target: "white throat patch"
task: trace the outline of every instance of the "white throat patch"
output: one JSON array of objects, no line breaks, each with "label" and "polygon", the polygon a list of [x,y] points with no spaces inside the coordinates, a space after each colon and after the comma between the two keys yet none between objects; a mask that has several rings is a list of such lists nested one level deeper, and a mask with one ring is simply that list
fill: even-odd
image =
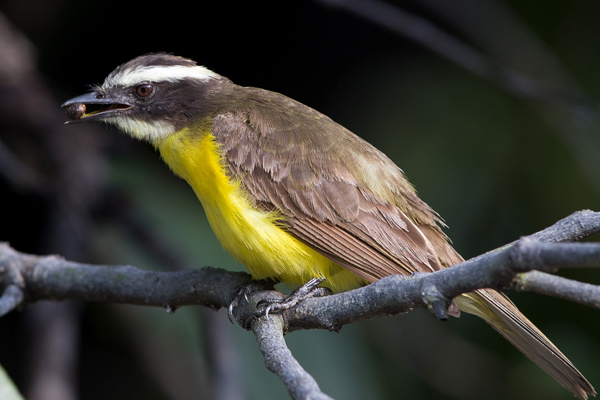
[{"label": "white throat patch", "polygon": [[176,131],[175,126],[163,121],[152,121],[148,122],[135,119],[131,119],[127,117],[115,117],[111,118],[108,118],[103,121],[113,124],[132,137],[140,140],[144,140],[153,143],[157,140],[164,138]]},{"label": "white throat patch", "polygon": [[204,82],[221,77],[219,75],[202,66],[188,66],[174,65],[172,66],[152,66],[129,68],[122,71],[111,73],[106,79],[102,86],[104,87],[116,85],[131,86],[144,82],[157,82],[166,81],[173,82],[187,78],[196,79]]}]

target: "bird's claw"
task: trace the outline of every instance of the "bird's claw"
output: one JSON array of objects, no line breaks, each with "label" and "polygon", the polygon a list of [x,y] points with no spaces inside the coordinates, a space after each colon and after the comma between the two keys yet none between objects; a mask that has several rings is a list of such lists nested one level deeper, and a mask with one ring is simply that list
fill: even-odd
[{"label": "bird's claw", "polygon": [[251,282],[250,284],[246,284],[242,285],[235,289],[232,295],[233,298],[230,303],[228,307],[228,316],[229,320],[232,324],[234,323],[233,318],[234,318],[233,313],[235,307],[239,306],[242,296],[248,302],[248,294],[252,292],[255,288],[253,286]]},{"label": "bird's claw", "polygon": [[230,297],[231,301],[228,307],[228,315],[229,321],[233,324],[235,319],[234,315],[234,311],[240,304],[243,298],[247,302],[249,302],[249,294],[255,291],[266,290],[272,289],[274,284],[278,283],[271,280],[255,280],[242,284],[235,288],[233,292]]}]

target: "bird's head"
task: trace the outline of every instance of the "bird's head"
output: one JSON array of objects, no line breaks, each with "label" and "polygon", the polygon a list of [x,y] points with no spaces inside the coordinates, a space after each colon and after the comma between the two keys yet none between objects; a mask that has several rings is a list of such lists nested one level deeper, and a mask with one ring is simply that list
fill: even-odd
[{"label": "bird's head", "polygon": [[115,125],[133,137],[153,142],[191,125],[204,115],[210,114],[211,104],[210,98],[219,90],[226,79],[191,60],[167,54],[157,53],[138,57],[116,68],[101,85],[93,86],[92,91],[69,100],[61,106],[67,107],[67,115],[72,119],[66,123],[97,120],[104,121]]}]

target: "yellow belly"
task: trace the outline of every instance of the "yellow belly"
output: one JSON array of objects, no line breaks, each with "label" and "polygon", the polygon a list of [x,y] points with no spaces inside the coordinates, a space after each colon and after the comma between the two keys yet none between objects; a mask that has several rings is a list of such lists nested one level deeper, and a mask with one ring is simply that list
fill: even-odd
[{"label": "yellow belly", "polygon": [[255,279],[273,278],[292,286],[300,286],[315,276],[326,278],[324,285],[336,292],[344,291],[361,286],[366,282],[313,250],[286,232],[279,221],[285,220],[281,214],[276,212],[267,213],[254,208],[248,200],[248,194],[240,186],[239,182],[226,176],[222,156],[212,134],[208,131],[201,133],[185,129],[155,143],[162,157],[172,170],[190,184],[203,206],[212,229],[223,246],[233,257],[244,265]]}]

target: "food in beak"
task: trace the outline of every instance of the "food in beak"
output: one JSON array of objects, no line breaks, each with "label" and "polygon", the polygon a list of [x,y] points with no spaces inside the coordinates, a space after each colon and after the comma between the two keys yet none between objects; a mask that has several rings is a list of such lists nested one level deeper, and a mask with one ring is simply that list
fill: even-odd
[{"label": "food in beak", "polygon": [[66,115],[69,119],[73,120],[77,120],[81,118],[85,113],[86,109],[86,105],[82,103],[77,103],[70,105],[66,110]]}]

